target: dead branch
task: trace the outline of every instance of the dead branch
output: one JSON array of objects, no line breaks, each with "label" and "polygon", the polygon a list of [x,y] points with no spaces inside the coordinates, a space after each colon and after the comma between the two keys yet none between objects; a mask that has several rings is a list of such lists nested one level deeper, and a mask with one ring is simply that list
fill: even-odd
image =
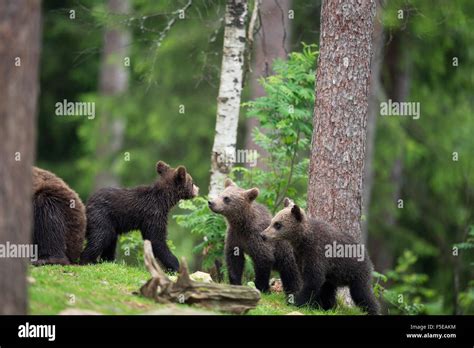
[{"label": "dead branch", "polygon": [[259,291],[250,287],[212,283],[207,283],[194,281],[190,278],[187,264],[183,257],[181,264],[177,281],[173,283],[160,267],[153,254],[152,247],[150,241],[145,240],[144,245],[144,251],[145,265],[152,276],[150,280],[140,288],[140,293],[146,297],[151,298],[160,303],[184,303],[192,305],[197,305],[209,309],[236,314],[242,314],[255,307],[260,299],[260,295]]}]

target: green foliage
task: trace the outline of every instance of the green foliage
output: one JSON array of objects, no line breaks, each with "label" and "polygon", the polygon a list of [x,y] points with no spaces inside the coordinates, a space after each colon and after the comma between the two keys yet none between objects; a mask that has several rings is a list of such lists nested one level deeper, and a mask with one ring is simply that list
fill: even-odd
[{"label": "green foliage", "polygon": [[[458,300],[458,304],[461,309],[463,314],[474,314],[474,280],[470,279],[468,282],[465,289],[459,293]],[[460,243],[455,244],[455,247],[466,252],[470,252],[465,259],[468,260],[470,256],[471,262],[468,264],[472,267],[468,270],[471,277],[474,271],[473,266],[474,266],[474,262],[472,262],[472,258],[473,254],[472,251],[474,248],[474,226],[470,226],[465,241]],[[464,255],[457,255],[454,257],[460,257]]]},{"label": "green foliage", "polygon": [[462,309],[462,313],[465,314],[474,314],[474,280],[470,280],[468,284],[467,288],[459,294],[459,298],[458,299],[460,308]]},{"label": "green foliage", "polygon": [[[144,252],[143,248],[144,242],[140,231],[131,231],[131,232],[123,234],[119,237],[118,246],[118,259],[127,263],[127,264],[140,266],[143,265],[144,259]],[[171,251],[175,251],[176,247],[171,239],[167,239],[167,244]]]},{"label": "green foliage", "polygon": [[305,205],[305,194],[307,183],[307,174],[309,161],[308,156],[312,132],[312,119],[314,104],[315,76],[316,61],[318,52],[316,45],[303,45],[303,52],[294,52],[288,55],[288,60],[275,60],[273,65],[274,75],[260,80],[266,95],[255,100],[244,104],[248,109],[247,116],[259,119],[260,127],[253,130],[253,137],[255,142],[269,155],[261,159],[264,169],[256,168],[235,168],[233,174],[240,178],[239,183],[243,187],[257,186],[260,190],[260,201],[265,204],[274,212],[280,208],[284,198],[290,196],[296,199],[299,204]]},{"label": "green foliage", "polygon": [[375,294],[379,297],[383,297],[389,306],[388,308],[389,314],[426,314],[426,303],[433,300],[436,295],[435,291],[425,286],[429,279],[426,274],[414,273],[412,269],[417,260],[416,254],[406,249],[398,260],[397,265],[394,270],[389,270],[385,275],[377,272],[373,272],[374,277],[377,281],[374,287]]},{"label": "green foliage", "polygon": [[199,243],[194,247],[193,252],[200,254],[204,256],[203,263],[204,268],[208,269],[214,267],[216,261],[221,259],[223,254],[226,225],[224,219],[221,215],[213,213],[208,207],[207,200],[205,197],[197,197],[192,200],[184,200],[179,203],[180,208],[189,211],[184,214],[177,214],[173,216],[179,225],[187,229],[199,237]]},{"label": "green foliage", "polygon": [[462,250],[467,250],[474,249],[474,226],[470,226],[467,236],[466,241],[459,243],[455,244],[455,248],[456,247]]}]

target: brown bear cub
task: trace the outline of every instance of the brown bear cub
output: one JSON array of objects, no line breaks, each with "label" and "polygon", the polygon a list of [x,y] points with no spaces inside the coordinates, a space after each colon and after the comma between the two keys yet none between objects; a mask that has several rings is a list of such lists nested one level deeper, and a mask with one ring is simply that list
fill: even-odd
[{"label": "brown bear cub", "polygon": [[78,261],[82,250],[86,228],[86,219],[85,208],[77,193],[70,188],[64,181],[52,173],[36,167],[32,167],[33,183],[33,243],[38,246],[38,260],[32,263],[35,265],[54,264],[70,264]]},{"label": "brown bear cub", "polygon": [[208,202],[209,208],[214,212],[225,216],[228,226],[225,244],[225,252],[230,284],[241,285],[246,253],[252,259],[255,271],[255,286],[262,292],[269,292],[269,282],[272,269],[277,270],[280,274],[285,292],[290,295],[299,291],[300,281],[298,269],[291,245],[285,241],[264,241],[260,234],[271,223],[271,214],[265,206],[254,202],[260,192],[256,187],[248,190],[240,188],[228,178],[225,182],[225,189],[213,200]]},{"label": "brown bear cub", "polygon": [[[293,246],[303,280],[303,288],[296,294],[295,303],[298,307],[307,304],[314,306],[318,305],[326,310],[336,306],[336,287],[349,286],[351,296],[356,305],[362,308],[372,315],[379,314],[379,305],[372,292],[371,283],[372,264],[368,256],[363,249],[355,247],[361,246],[351,235],[337,231],[325,222],[307,217],[303,210],[286,197],[284,204],[285,208],[276,214],[268,228],[263,231],[262,235],[264,239],[289,241]],[[333,246],[337,246],[341,250],[347,250],[346,254],[332,252]],[[358,252],[354,252],[357,248]]]},{"label": "brown bear cub", "polygon": [[160,160],[156,165],[156,170],[160,177],[156,182],[150,185],[139,186],[134,188],[103,188],[94,193],[87,202],[87,245],[81,257],[81,264],[94,263],[99,258],[105,261],[115,261],[115,252],[118,235],[134,230],[140,230],[143,238],[151,241],[154,255],[168,271],[178,271],[179,265],[178,259],[173,255],[167,245],[167,221],[169,211],[182,199],[190,199],[198,195],[199,188],[193,184],[193,179],[187,172],[185,167],[181,166],[175,169]]}]

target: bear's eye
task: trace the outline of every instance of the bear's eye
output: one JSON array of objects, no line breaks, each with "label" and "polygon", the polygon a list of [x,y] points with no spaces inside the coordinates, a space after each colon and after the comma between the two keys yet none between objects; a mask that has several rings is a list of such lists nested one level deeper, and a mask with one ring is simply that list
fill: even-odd
[{"label": "bear's eye", "polygon": [[226,196],[227,197],[224,197],[223,201],[225,201],[223,202],[227,204],[230,203],[230,198]]},{"label": "bear's eye", "polygon": [[274,225],[273,225],[276,230],[280,230],[282,226],[283,225],[279,222],[275,222]]}]

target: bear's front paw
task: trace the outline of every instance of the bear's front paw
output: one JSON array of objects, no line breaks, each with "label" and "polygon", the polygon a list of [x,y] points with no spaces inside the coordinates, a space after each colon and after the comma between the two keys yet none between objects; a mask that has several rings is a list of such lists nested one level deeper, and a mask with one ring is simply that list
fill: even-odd
[{"label": "bear's front paw", "polygon": [[309,299],[305,294],[297,294],[295,297],[294,301],[294,305],[299,307],[303,306],[308,305]]}]

